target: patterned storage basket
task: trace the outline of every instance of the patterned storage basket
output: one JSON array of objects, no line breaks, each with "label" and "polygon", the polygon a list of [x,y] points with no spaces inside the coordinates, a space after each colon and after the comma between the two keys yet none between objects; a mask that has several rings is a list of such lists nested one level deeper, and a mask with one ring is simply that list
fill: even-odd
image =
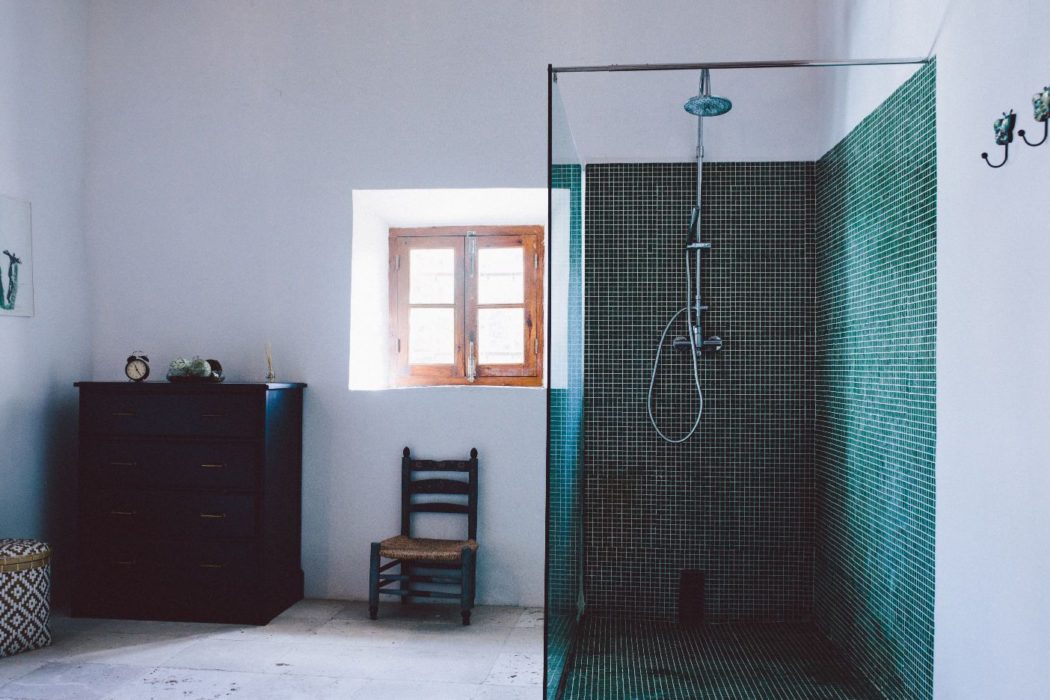
[{"label": "patterned storage basket", "polygon": [[47,646],[51,644],[51,633],[49,628],[51,575],[50,568],[51,549],[47,544],[33,540],[21,539],[0,539],[0,657],[6,656]]}]

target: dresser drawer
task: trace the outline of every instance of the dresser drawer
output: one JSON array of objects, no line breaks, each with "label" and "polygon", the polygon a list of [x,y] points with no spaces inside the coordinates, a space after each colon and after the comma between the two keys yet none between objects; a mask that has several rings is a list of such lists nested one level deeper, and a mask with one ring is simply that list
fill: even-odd
[{"label": "dresser drawer", "polygon": [[136,585],[150,582],[153,587],[162,586],[177,596],[180,589],[186,596],[194,590],[182,588],[194,585],[213,586],[219,589],[224,586],[251,587],[259,580],[259,566],[258,549],[254,543],[219,542],[190,543],[186,542],[150,541],[122,541],[118,539],[102,542],[90,539],[82,540],[81,576],[97,581],[106,581],[118,587],[123,583]]},{"label": "dresser drawer", "polygon": [[258,445],[246,443],[205,441],[193,442],[166,442],[157,440],[96,438],[86,441],[81,450],[81,462],[86,483],[97,489],[155,488],[182,488],[206,490],[229,490],[252,491],[257,489],[260,458]]},{"label": "dresser drawer", "polygon": [[165,560],[156,564],[173,581],[204,585],[247,586],[256,584],[259,578],[259,561],[257,547],[252,543],[215,542],[187,543],[183,542],[160,548],[159,552],[165,556]]},{"label": "dresser drawer", "polygon": [[166,494],[156,508],[161,521],[156,531],[159,536],[184,537],[206,540],[229,538],[248,538],[256,535],[256,515],[255,496],[249,495]]},{"label": "dresser drawer", "polygon": [[82,426],[89,432],[99,434],[134,435],[215,436],[249,437],[263,433],[263,403],[260,397],[247,394],[226,394],[212,393],[190,394],[110,393],[86,393],[82,394],[81,407]]},{"label": "dresser drawer", "polygon": [[100,491],[86,495],[83,500],[82,524],[86,535],[121,542],[158,538],[191,538],[197,546],[200,541],[254,537],[256,533],[256,504],[254,495],[155,493],[127,491]]}]

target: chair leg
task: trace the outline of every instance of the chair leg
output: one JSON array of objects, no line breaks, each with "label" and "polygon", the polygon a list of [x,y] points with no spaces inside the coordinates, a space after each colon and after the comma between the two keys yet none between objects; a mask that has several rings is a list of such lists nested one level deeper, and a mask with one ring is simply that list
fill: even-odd
[{"label": "chair leg", "polygon": [[[411,591],[410,580],[405,579],[400,582],[400,590],[407,594],[402,596],[401,597],[401,604],[406,604],[410,602],[410,597],[407,593]],[[412,567],[408,562],[402,561],[398,572],[403,575],[410,576],[412,575]]]},{"label": "chair leg", "polygon": [[376,621],[378,614],[379,588],[380,552],[380,544],[376,542],[371,543],[370,564],[369,587],[369,618]]},{"label": "chair leg", "polygon": [[475,574],[476,570],[475,561],[475,551],[469,548],[463,548],[461,551],[461,608],[462,624],[467,627],[470,623],[471,610],[474,604],[475,591]]}]

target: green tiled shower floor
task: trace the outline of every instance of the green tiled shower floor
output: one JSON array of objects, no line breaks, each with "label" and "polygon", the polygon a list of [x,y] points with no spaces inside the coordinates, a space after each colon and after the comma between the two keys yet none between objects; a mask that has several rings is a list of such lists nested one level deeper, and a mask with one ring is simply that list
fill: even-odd
[{"label": "green tiled shower floor", "polygon": [[865,681],[858,677],[812,625],[791,623],[706,625],[691,630],[673,624],[589,616],[581,623],[576,656],[562,696],[564,700],[880,700],[884,697]]}]

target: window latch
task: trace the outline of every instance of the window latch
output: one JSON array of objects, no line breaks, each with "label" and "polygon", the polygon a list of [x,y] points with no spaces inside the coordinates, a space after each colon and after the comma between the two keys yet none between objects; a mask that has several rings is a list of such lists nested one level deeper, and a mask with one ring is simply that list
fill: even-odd
[{"label": "window latch", "polygon": [[467,381],[473,383],[476,379],[476,370],[475,347],[474,341],[472,339],[469,343],[467,362]]}]

